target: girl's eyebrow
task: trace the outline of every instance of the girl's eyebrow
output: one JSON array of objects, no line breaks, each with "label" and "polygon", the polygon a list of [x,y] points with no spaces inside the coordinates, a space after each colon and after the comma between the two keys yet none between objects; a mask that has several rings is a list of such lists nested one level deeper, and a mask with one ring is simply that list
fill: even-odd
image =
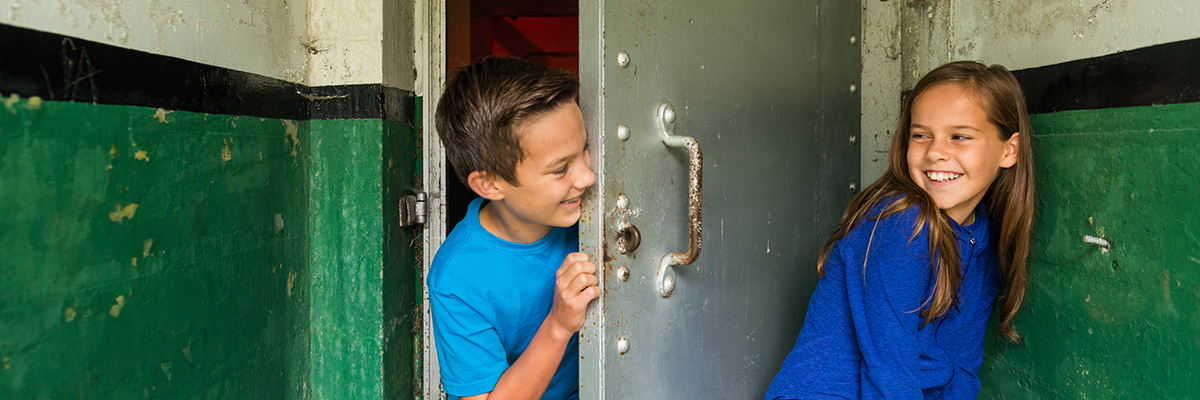
[{"label": "girl's eyebrow", "polygon": [[[967,125],[959,125],[955,126],[950,126],[951,130],[971,130],[981,132],[981,130],[973,126]],[[920,128],[929,130],[930,128],[923,125],[917,124],[911,124],[910,129],[916,128]]]}]

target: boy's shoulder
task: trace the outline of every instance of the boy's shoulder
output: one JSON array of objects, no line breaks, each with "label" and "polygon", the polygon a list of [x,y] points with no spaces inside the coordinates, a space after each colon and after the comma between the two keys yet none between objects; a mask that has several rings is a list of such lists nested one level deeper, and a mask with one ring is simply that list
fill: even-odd
[{"label": "boy's shoulder", "polygon": [[506,242],[490,234],[478,223],[477,214],[480,205],[478,199],[471,204],[466,218],[454,227],[434,256],[427,281],[430,290],[444,293],[478,287],[493,287],[527,275],[515,271],[527,268],[529,264],[545,264],[547,268],[557,268],[567,254],[577,250],[578,225],[567,228],[554,228],[545,239],[533,244],[517,244]]},{"label": "boy's shoulder", "polygon": [[430,290],[439,290],[467,284],[479,276],[476,270],[481,265],[481,261],[485,261],[490,257],[496,257],[495,252],[489,251],[480,240],[478,233],[465,226],[467,221],[462,221],[455,227],[437,251],[432,261],[427,282]]}]

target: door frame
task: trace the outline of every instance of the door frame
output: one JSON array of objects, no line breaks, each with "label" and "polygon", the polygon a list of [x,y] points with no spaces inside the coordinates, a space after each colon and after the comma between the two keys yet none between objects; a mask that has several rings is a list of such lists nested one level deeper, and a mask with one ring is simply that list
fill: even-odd
[{"label": "door frame", "polygon": [[435,346],[429,303],[429,294],[425,283],[433,258],[446,236],[446,188],[444,148],[436,131],[434,116],[446,76],[446,49],[445,36],[446,0],[415,0],[414,5],[414,62],[417,76],[414,83],[415,91],[422,104],[421,127],[422,153],[422,189],[427,193],[426,222],[422,232],[421,290],[422,298],[420,321],[421,329],[420,342],[415,344],[419,355],[416,367],[421,371],[421,398],[426,399],[446,399],[440,385],[440,373]]}]

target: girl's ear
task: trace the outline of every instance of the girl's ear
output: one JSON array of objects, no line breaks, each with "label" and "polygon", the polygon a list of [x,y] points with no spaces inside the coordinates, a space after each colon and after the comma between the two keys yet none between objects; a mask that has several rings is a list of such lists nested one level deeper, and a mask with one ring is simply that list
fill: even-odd
[{"label": "girl's ear", "polygon": [[1011,134],[1013,135],[1004,143],[1004,152],[1000,161],[1000,166],[1003,168],[1009,168],[1015,165],[1018,161],[1019,147],[1019,140],[1020,132]]},{"label": "girl's ear", "polygon": [[472,171],[467,178],[468,186],[478,195],[490,201],[496,201],[504,199],[504,194],[502,188],[496,182],[494,177],[483,171]]}]

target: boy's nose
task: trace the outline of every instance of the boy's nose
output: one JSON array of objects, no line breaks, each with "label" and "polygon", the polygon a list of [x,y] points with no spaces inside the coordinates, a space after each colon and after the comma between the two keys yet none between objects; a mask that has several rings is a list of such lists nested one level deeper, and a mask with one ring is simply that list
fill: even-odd
[{"label": "boy's nose", "polygon": [[590,167],[585,167],[582,172],[580,177],[576,180],[576,187],[581,188],[586,188],[591,186],[595,183],[596,177],[595,173],[591,169]]}]

